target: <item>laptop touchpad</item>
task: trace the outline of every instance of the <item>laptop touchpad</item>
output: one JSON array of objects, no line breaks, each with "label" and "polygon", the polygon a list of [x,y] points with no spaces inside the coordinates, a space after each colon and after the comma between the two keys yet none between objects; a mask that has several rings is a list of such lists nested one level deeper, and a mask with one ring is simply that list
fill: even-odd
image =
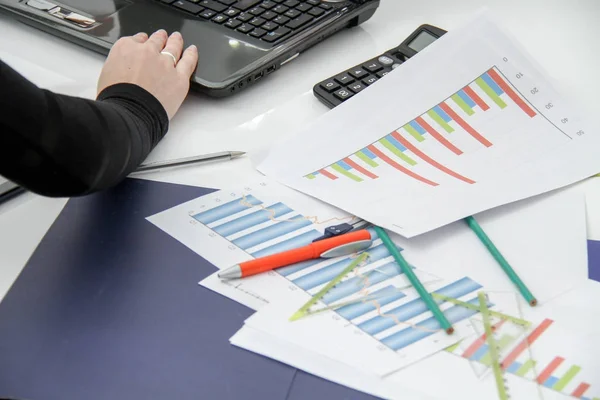
[{"label": "laptop touchpad", "polygon": [[81,13],[85,15],[88,15],[99,21],[113,14],[126,6],[133,4],[129,1],[125,0],[109,0],[111,1],[103,0],[60,0],[59,3],[72,11]]}]

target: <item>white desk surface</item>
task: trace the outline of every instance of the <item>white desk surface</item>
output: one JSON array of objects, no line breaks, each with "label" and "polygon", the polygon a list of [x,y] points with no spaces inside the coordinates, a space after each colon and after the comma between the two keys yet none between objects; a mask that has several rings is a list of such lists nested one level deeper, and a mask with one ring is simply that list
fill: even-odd
[{"label": "white desk surface", "polygon": [[[600,109],[600,81],[597,74],[600,69],[600,53],[597,41],[600,36],[600,2],[596,0],[462,0],[458,1],[438,0],[415,1],[382,0],[380,8],[372,18],[364,24],[336,35],[308,51],[258,85],[232,98],[216,100],[191,93],[173,122],[169,133],[150,156],[149,160],[172,158],[223,150],[241,150],[249,152],[249,157],[235,161],[184,169],[147,174],[146,178],[215,188],[243,181],[257,175],[252,162],[263,149],[290,129],[313,120],[328,110],[312,94],[312,86],[317,82],[398,45],[420,24],[427,23],[451,30],[472,15],[481,6],[487,6],[521,42],[547,71],[562,91],[582,106],[589,114]],[[59,91],[93,97],[97,78],[103,64],[103,56],[0,16],[0,57],[38,84]],[[49,199],[27,194],[0,207],[0,300],[6,292],[65,203],[66,199]],[[600,177],[582,184],[588,196],[589,238],[600,239]],[[65,80],[65,70],[71,71]]]}]

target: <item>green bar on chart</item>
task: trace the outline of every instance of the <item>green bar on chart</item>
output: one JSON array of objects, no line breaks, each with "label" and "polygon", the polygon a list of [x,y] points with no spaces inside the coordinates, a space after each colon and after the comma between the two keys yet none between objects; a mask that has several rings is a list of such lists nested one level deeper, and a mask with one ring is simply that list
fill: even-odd
[{"label": "green bar on chart", "polygon": [[[515,338],[509,335],[504,335],[497,341],[497,345],[499,350],[503,350],[504,349],[511,343],[515,340]],[[485,365],[491,365],[492,360],[491,357],[491,352],[488,351],[479,361],[481,363]]]},{"label": "green bar on chart", "polygon": [[521,377],[525,377],[530,370],[535,366],[536,362],[536,361],[529,359],[516,371],[516,375]]},{"label": "green bar on chart", "polygon": [[473,109],[457,94],[455,94],[451,96],[452,100],[469,116],[474,114],[474,113]]},{"label": "green bar on chart", "polygon": [[443,118],[432,109],[427,112],[428,115],[437,123],[448,133],[452,133],[454,130]]},{"label": "green bar on chart", "polygon": [[424,141],[424,139],[422,135],[411,126],[411,125],[408,124],[402,127],[414,138],[418,141],[420,142]]},{"label": "green bar on chart", "polygon": [[378,165],[377,163],[361,151],[358,152],[354,154],[361,159],[363,161],[372,167],[377,167]]},{"label": "green bar on chart", "polygon": [[410,165],[413,166],[417,164],[413,159],[406,155],[400,150],[387,140],[388,139],[383,138],[379,142],[398,157]]},{"label": "green bar on chart", "polygon": [[551,388],[557,391],[562,391],[572,380],[579,372],[582,368],[578,366],[573,366],[554,384],[555,385]]},{"label": "green bar on chart", "polygon": [[452,353],[459,347],[460,343],[460,341],[454,344],[449,347],[445,348],[445,351]]},{"label": "green bar on chart", "polygon": [[313,174],[310,174],[306,176],[308,179],[314,179],[317,177]]},{"label": "green bar on chart", "polygon": [[336,171],[345,176],[357,182],[361,182],[364,180],[363,179],[359,177],[344,169],[344,168],[337,164],[333,164],[331,167]]},{"label": "green bar on chart", "polygon": [[480,77],[476,79],[476,81],[477,85],[502,109],[503,109],[507,106],[506,104],[495,92],[481,77]]}]

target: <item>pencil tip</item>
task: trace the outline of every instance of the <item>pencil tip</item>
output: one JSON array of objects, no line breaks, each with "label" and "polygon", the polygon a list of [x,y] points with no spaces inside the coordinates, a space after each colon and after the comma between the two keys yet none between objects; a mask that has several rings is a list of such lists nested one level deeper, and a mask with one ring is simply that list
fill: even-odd
[{"label": "pencil tip", "polygon": [[246,152],[240,151],[231,151],[230,154],[232,159],[235,158],[240,157],[246,154]]},{"label": "pencil tip", "polygon": [[537,299],[533,299],[530,301],[530,305],[532,306],[536,306],[538,303]]},{"label": "pencil tip", "polygon": [[455,328],[451,327],[447,329],[446,328],[446,333],[450,335],[450,334],[454,333],[454,329]]}]

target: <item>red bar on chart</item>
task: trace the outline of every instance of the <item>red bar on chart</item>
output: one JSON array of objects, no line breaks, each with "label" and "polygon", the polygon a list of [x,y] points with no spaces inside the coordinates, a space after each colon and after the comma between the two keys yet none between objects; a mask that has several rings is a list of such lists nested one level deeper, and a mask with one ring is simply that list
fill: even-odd
[{"label": "red bar on chart", "polygon": [[560,365],[564,360],[564,358],[560,357],[555,357],[548,365],[540,374],[536,380],[539,384],[543,384],[552,374]]},{"label": "red bar on chart", "polygon": [[461,155],[463,152],[455,146],[444,137],[431,126],[421,117],[417,117],[415,120],[418,124],[441,144],[457,155]]},{"label": "red bar on chart", "polygon": [[578,398],[582,397],[587,390],[589,389],[590,385],[590,384],[583,382],[575,389],[571,395],[572,396]]},{"label": "red bar on chart", "polygon": [[553,321],[549,319],[545,319],[542,323],[535,328],[527,337],[514,348],[502,362],[501,365],[504,370],[508,368],[520,355],[527,347],[535,342],[553,322]]},{"label": "red bar on chart", "polygon": [[467,123],[455,112],[445,103],[438,104],[442,110],[447,113],[449,117],[453,120],[463,129],[483,145],[490,148],[493,144],[480,134],[473,128]]},{"label": "red bar on chart", "polygon": [[471,87],[467,86],[462,90],[484,111],[488,111],[489,107],[483,100]]},{"label": "red bar on chart", "polygon": [[330,179],[335,180],[339,178],[336,176],[324,169],[320,170],[319,169],[319,173],[325,176]]},{"label": "red bar on chart", "polygon": [[[466,349],[462,355],[462,357],[466,358],[470,358],[487,340],[486,335],[487,334],[483,334]],[[500,320],[499,322],[492,326],[492,331],[494,331],[500,328],[507,320]]]},{"label": "red bar on chart", "polygon": [[494,81],[511,99],[514,102],[529,116],[532,117],[536,116],[536,112],[530,107],[526,103],[512,88],[508,83],[504,81],[504,80],[493,68],[488,71],[489,75]]},{"label": "red bar on chart", "polygon": [[357,171],[368,177],[373,179],[377,179],[379,177],[378,176],[372,173],[355,162],[348,157],[344,159],[344,163],[345,162]]},{"label": "red bar on chart", "polygon": [[391,166],[409,176],[417,180],[432,186],[438,186],[439,184],[435,182],[429,180],[411,171],[397,163],[386,155],[381,151],[373,145],[369,145],[368,148],[369,150],[382,160]]},{"label": "red bar on chart", "polygon": [[459,174],[439,163],[422,152],[411,143],[403,137],[401,136],[399,132],[396,131],[391,134],[397,140],[405,147],[410,151],[427,163],[445,173],[455,178],[467,183],[472,184],[476,182]]}]

